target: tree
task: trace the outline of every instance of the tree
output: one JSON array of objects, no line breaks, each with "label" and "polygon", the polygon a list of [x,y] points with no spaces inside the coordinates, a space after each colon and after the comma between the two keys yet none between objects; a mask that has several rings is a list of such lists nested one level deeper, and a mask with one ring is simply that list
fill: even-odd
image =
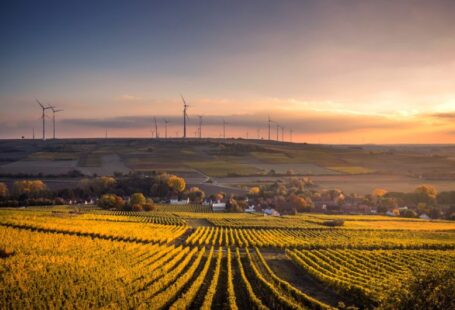
[{"label": "tree", "polygon": [[227,202],[226,204],[226,208],[228,212],[237,213],[245,211],[240,207],[240,206],[236,199],[235,200],[232,196]]},{"label": "tree", "polygon": [[205,198],[205,193],[197,187],[192,187],[189,191],[188,196],[190,200],[191,201],[195,203],[202,203],[202,202]]},{"label": "tree", "polygon": [[261,191],[261,189],[259,187],[255,186],[256,187],[251,187],[248,192],[248,195],[251,197],[255,197],[259,196],[259,195]]},{"label": "tree", "polygon": [[146,199],[144,195],[141,193],[133,193],[135,194],[131,195],[130,200],[129,202],[130,206],[137,205],[141,205],[141,206],[145,204],[146,203]]},{"label": "tree", "polygon": [[153,201],[149,200],[142,206],[144,211],[153,211],[157,209],[155,203],[154,205]]},{"label": "tree", "polygon": [[428,184],[424,184],[419,186],[415,189],[415,193],[417,196],[417,202],[422,202],[430,204],[434,204],[436,202],[437,192],[436,188],[433,186]]},{"label": "tree", "polygon": [[289,198],[289,201],[292,209],[294,209],[299,212],[310,212],[312,208],[312,204],[310,199],[309,198],[305,199],[304,197],[295,195],[291,195]]},{"label": "tree", "polygon": [[97,203],[98,206],[104,209],[110,209],[114,208],[119,209],[124,208],[125,204],[124,200],[120,197],[114,194],[103,194]]},{"label": "tree", "polygon": [[167,179],[167,184],[172,191],[178,193],[180,193],[184,191],[186,187],[186,183],[184,179],[180,177],[172,175]]},{"label": "tree", "polygon": [[416,271],[410,278],[400,282],[401,284],[397,290],[396,286],[387,296],[379,308],[384,309],[404,310],[407,309],[431,309],[438,310],[455,309],[455,269],[446,269],[435,268],[425,271]]},{"label": "tree", "polygon": [[377,188],[373,190],[372,195],[372,196],[379,197],[383,197],[388,191],[384,189],[380,188]]},{"label": "tree", "polygon": [[132,204],[131,210],[137,212],[139,212],[144,211],[143,206],[139,204],[134,204],[133,206]]},{"label": "tree", "polygon": [[4,183],[0,182],[0,198],[4,198],[8,196],[9,195],[9,191],[7,185]]},{"label": "tree", "polygon": [[19,181],[15,181],[13,187],[13,192],[18,196],[22,195],[26,195],[35,196],[42,192],[46,190],[46,186],[44,182],[40,180],[21,180]]},{"label": "tree", "polygon": [[376,203],[382,199],[388,192],[387,190],[380,188],[375,188],[372,192],[371,196],[373,204],[374,203]]}]

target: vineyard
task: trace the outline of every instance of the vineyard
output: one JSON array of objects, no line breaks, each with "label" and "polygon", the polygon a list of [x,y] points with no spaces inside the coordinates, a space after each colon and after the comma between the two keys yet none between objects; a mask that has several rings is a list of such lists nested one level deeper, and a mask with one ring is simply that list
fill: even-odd
[{"label": "vineyard", "polygon": [[[253,215],[200,213],[197,209],[193,212],[163,211],[143,212],[105,211],[89,208],[75,213],[72,207],[0,210],[0,309],[58,308],[189,309],[330,309],[342,304],[370,308],[380,304],[390,289],[416,270],[455,267],[455,229],[437,230],[420,230],[328,228],[311,222],[309,216],[266,218]],[[207,223],[196,228],[188,223]],[[374,217],[365,222],[374,223]]]}]

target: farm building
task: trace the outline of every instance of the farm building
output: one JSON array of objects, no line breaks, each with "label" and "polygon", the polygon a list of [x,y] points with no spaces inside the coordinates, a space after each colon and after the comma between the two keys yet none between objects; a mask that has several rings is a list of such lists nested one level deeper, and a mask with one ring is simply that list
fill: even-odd
[{"label": "farm building", "polygon": [[226,203],[222,202],[215,202],[217,203],[212,203],[211,205],[213,213],[214,212],[222,212],[226,210]]},{"label": "farm building", "polygon": [[172,205],[186,205],[190,203],[190,201],[188,197],[186,200],[172,199],[171,198],[169,203]]},{"label": "farm building", "polygon": [[420,219],[429,220],[431,219],[428,215],[424,214],[421,214],[419,217]]}]

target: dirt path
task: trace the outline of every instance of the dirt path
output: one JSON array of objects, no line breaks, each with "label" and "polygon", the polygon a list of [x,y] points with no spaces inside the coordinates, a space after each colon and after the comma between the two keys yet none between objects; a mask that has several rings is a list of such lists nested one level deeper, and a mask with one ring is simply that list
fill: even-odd
[{"label": "dirt path", "polygon": [[347,305],[351,305],[352,301],[347,300],[333,291],[322,283],[314,279],[307,273],[303,270],[295,265],[283,252],[277,253],[261,252],[271,268],[276,274],[278,276],[303,292],[329,305],[336,306],[340,300]]},{"label": "dirt path", "polygon": [[205,219],[199,219],[189,218],[185,218],[185,220],[190,227],[195,228],[202,226],[212,226],[214,225]]}]

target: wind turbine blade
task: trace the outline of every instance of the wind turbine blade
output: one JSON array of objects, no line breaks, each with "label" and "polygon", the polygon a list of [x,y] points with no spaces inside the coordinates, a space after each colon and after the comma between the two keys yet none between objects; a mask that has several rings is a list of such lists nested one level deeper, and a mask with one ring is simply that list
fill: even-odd
[{"label": "wind turbine blade", "polygon": [[41,107],[42,108],[44,109],[45,108],[43,104],[41,104],[41,102],[37,99],[35,98],[36,101]]}]

